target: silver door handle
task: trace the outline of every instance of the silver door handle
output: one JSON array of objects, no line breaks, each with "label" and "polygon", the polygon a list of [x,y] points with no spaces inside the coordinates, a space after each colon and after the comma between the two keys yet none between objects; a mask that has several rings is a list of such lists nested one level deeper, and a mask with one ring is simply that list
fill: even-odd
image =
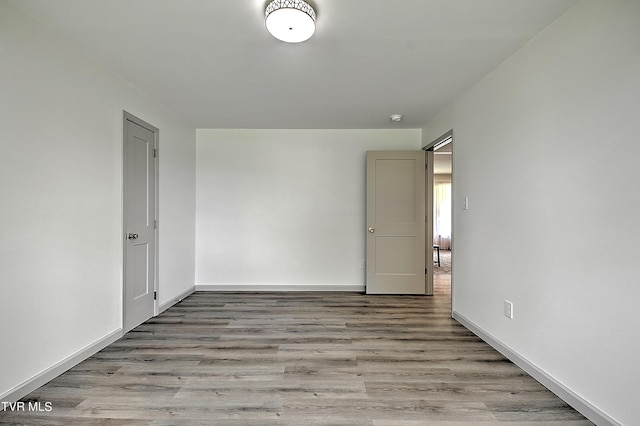
[{"label": "silver door handle", "polygon": [[134,240],[138,238],[140,236],[137,234],[133,233],[129,233],[128,235],[128,239],[130,240]]},{"label": "silver door handle", "polygon": [[369,227],[368,230],[369,233],[374,233],[375,231],[376,230],[372,227]]}]

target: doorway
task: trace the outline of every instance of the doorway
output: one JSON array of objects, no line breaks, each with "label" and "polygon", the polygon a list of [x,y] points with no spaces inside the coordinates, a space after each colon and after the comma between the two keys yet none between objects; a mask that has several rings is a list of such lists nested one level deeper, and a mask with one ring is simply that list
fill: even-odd
[{"label": "doorway", "polygon": [[157,269],[157,189],[157,159],[158,129],[124,111],[123,128],[123,218],[124,227],[123,250],[124,257],[123,272],[123,334],[131,330],[156,314],[157,310],[157,291],[156,287]]},{"label": "doorway", "polygon": [[453,247],[452,214],[453,151],[453,131],[451,130],[435,140],[424,148],[432,153],[433,163],[433,180],[427,191],[429,197],[431,197],[432,205],[428,210],[433,218],[432,235],[426,242],[428,248],[433,245],[432,259],[426,261],[432,261],[434,274],[434,295],[451,298],[452,290],[452,253]]}]

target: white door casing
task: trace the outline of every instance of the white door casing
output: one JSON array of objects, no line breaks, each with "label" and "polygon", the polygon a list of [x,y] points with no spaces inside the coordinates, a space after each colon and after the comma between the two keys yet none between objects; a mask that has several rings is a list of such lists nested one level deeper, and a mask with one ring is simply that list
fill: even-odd
[{"label": "white door casing", "polygon": [[156,227],[156,198],[157,183],[156,164],[158,129],[125,112],[124,117],[124,284],[123,333],[127,332],[154,316],[156,309],[155,297],[156,293],[157,242]]},{"label": "white door casing", "polygon": [[426,294],[425,259],[425,151],[367,151],[367,181],[366,278],[366,294]]}]

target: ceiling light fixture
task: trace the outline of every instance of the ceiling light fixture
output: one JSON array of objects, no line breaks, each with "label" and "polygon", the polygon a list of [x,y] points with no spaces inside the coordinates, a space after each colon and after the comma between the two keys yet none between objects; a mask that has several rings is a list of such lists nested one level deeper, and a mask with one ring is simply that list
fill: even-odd
[{"label": "ceiling light fixture", "polygon": [[400,122],[402,119],[402,115],[400,114],[395,114],[390,116],[391,120],[395,122]]},{"label": "ceiling light fixture", "polygon": [[305,41],[311,37],[315,31],[316,14],[311,5],[304,1],[300,0],[273,0],[267,6],[265,12],[265,25],[270,34],[279,40],[290,43],[297,43]]}]

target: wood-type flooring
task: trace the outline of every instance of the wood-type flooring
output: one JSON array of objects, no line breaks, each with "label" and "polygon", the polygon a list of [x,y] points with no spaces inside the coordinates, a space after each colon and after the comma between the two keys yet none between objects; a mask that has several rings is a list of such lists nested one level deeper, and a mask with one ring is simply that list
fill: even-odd
[{"label": "wood-type flooring", "polygon": [[369,425],[373,426],[458,425],[556,425],[589,425],[593,424],[450,317],[450,299],[447,276],[437,276],[435,296],[370,296],[354,293],[196,293],[132,331],[113,344],[22,399],[25,405],[40,406],[44,411],[0,411],[0,424],[51,425],[98,424],[129,425]]}]

